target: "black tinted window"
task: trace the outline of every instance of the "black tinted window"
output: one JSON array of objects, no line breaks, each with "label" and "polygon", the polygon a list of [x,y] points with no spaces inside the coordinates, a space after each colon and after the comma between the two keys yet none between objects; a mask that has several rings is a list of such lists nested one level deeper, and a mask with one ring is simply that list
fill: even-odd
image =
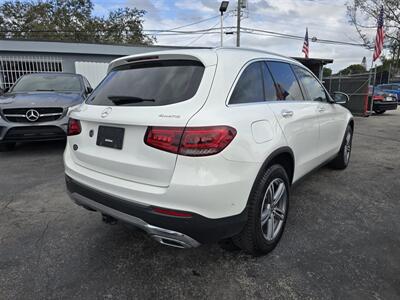
[{"label": "black tinted window", "polygon": [[263,85],[262,72],[262,62],[255,62],[246,67],[246,68],[241,75],[235,87],[230,99],[229,103],[233,104],[259,102],[264,102],[264,89]]},{"label": "black tinted window", "polygon": [[111,106],[115,105],[136,106],[159,106],[177,103],[187,100],[193,97],[197,91],[203,75],[204,67],[200,62],[184,60],[165,60],[163,61],[136,63],[131,65],[125,66],[110,72],[88,99],[87,103],[97,105],[102,105]]},{"label": "black tinted window", "polygon": [[327,101],[327,99],[325,91],[321,84],[312,76],[310,72],[301,67],[295,66],[293,66],[294,69],[307,94],[306,98],[308,99],[306,100],[317,101]]},{"label": "black tinted window", "polygon": [[266,62],[271,72],[275,82],[276,91],[278,100],[303,100],[303,98],[300,87],[294,74],[289,64],[285,63],[277,62]]},{"label": "black tinted window", "polygon": [[264,63],[262,64],[263,68],[264,88],[265,98],[267,101],[271,101],[278,100],[277,96],[277,92],[275,86],[272,76],[266,64]]}]

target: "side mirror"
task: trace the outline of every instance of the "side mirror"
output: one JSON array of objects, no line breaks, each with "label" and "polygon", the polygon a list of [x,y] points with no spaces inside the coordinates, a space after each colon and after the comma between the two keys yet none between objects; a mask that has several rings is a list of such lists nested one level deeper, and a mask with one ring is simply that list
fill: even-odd
[{"label": "side mirror", "polygon": [[88,94],[92,93],[93,89],[92,87],[87,87],[86,90],[87,95]]},{"label": "side mirror", "polygon": [[340,92],[334,92],[333,95],[333,99],[336,104],[346,104],[349,100],[349,96],[347,94]]}]

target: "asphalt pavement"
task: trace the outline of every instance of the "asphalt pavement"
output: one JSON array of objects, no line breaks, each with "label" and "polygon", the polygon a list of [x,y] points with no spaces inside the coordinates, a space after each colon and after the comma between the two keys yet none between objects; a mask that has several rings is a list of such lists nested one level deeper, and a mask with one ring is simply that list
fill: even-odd
[{"label": "asphalt pavement", "polygon": [[181,250],[160,245],[139,231],[120,224],[111,226],[103,223],[99,214],[87,211],[73,204],[66,195],[62,162],[63,142],[34,143],[19,145],[15,151],[0,153],[0,299],[244,299],[400,299],[400,110],[366,118],[356,118],[351,165],[344,171],[335,171],[325,167],[308,176],[293,189],[288,222],[281,242],[273,252],[263,257],[251,257],[239,251],[227,251],[216,245],[206,245],[193,249]]}]

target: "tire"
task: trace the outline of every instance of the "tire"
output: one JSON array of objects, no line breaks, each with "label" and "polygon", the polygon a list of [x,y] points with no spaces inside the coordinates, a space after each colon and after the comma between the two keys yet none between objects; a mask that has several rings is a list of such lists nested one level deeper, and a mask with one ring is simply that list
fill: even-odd
[{"label": "tire", "polygon": [[[266,254],[273,250],[278,243],[283,233],[287,218],[289,207],[290,185],[287,173],[281,165],[276,164],[269,167],[262,176],[258,177],[255,182],[247,204],[248,219],[241,233],[233,238],[234,243],[243,250],[248,253],[256,256]],[[273,201],[271,199],[279,199],[279,201]],[[272,197],[280,195],[280,197]],[[276,206],[272,203],[276,202]]]},{"label": "tire", "polygon": [[385,113],[386,110],[375,110],[373,111],[377,114],[381,114]]},{"label": "tire", "polygon": [[6,151],[10,151],[15,149],[16,145],[16,143],[3,143],[5,144],[0,144],[0,150],[1,152]]},{"label": "tire", "polygon": [[346,129],[345,133],[340,150],[336,158],[330,163],[330,167],[334,169],[342,170],[346,168],[348,166],[350,159],[352,147],[353,131],[350,125],[348,125]]}]

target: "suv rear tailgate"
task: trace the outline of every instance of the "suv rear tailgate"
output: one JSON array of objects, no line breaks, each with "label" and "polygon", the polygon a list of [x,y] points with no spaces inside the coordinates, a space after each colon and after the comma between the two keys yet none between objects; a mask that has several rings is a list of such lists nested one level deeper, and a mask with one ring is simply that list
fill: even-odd
[{"label": "suv rear tailgate", "polygon": [[[111,176],[135,182],[156,186],[167,187],[171,180],[175,166],[177,154],[166,152],[148,146],[143,142],[148,126],[184,127],[193,115],[200,110],[207,98],[211,87],[215,70],[215,66],[204,67],[204,72],[198,88],[192,98],[174,103],[158,105],[157,101],[146,101],[147,103],[131,103],[127,106],[123,105],[97,105],[90,100],[78,109],[71,112],[70,117],[80,120],[82,129],[81,134],[68,137],[68,147],[70,147],[71,158],[77,164],[86,168]],[[122,149],[111,148],[98,145],[97,140],[100,126],[119,128],[123,129],[123,138]],[[159,86],[154,86],[154,89],[163,89],[169,93],[167,85],[175,78],[171,77],[163,86],[162,78]],[[138,80],[132,83],[132,95],[137,93]],[[101,98],[101,93],[95,91],[92,96],[96,102],[96,97]],[[107,89],[107,85],[99,88],[109,93],[111,89]],[[111,104],[106,102],[99,100],[99,104]]]}]

